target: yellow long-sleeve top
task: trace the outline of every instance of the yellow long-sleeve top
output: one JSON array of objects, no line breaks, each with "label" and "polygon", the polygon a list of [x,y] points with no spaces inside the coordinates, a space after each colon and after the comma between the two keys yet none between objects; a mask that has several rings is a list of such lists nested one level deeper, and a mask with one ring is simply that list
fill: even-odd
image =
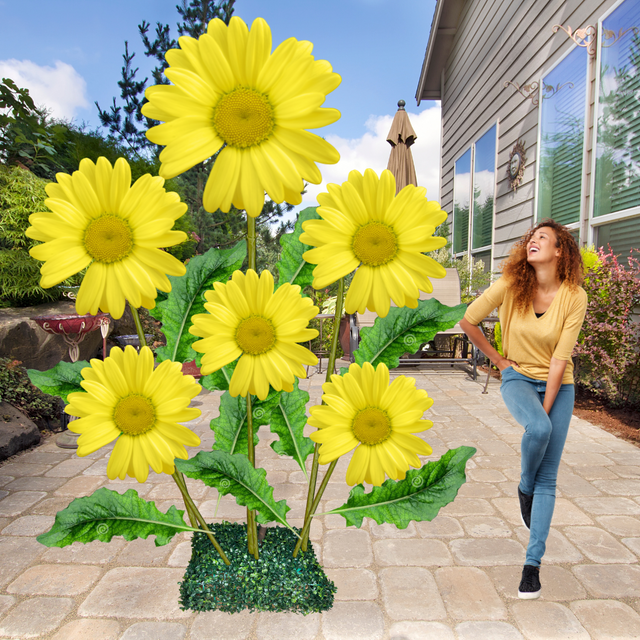
[{"label": "yellow long-sleeve top", "polygon": [[571,354],[576,343],[585,316],[587,303],[587,293],[580,287],[570,288],[566,283],[562,283],[547,311],[540,318],[536,317],[532,303],[525,312],[516,312],[514,306],[514,296],[505,279],[500,278],[476,300],[469,306],[464,316],[467,321],[477,326],[487,315],[497,307],[501,326],[503,351],[505,357],[518,363],[513,369],[528,377],[547,381],[551,357],[568,361],[561,384],[573,384],[573,364]]}]

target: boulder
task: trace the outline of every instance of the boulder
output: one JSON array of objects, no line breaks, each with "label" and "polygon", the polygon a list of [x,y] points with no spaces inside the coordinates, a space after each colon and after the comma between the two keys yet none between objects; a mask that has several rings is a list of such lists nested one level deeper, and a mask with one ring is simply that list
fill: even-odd
[{"label": "boulder", "polygon": [[13,406],[4,402],[0,402],[0,461],[5,460],[11,456],[40,442],[40,432],[37,426],[27,417]]},{"label": "boulder", "polygon": [[[0,309],[0,357],[21,361],[23,367],[44,371],[50,369],[62,360],[70,361],[68,347],[62,336],[47,333],[37,323],[30,319],[35,316],[65,314],[76,314],[75,304],[69,300],[29,307]],[[97,330],[87,334],[80,344],[80,360],[88,360],[94,357],[102,344],[101,332]]]}]

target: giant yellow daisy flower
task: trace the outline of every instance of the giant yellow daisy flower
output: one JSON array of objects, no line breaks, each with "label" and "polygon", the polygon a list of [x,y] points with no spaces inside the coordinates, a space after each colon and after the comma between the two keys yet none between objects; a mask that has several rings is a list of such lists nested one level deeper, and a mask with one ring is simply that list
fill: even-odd
[{"label": "giant yellow daisy flower", "polygon": [[120,157],[113,166],[102,156],[95,165],[90,159],[83,159],[74,175],[57,173],[57,183],[50,183],[45,187],[49,198],[44,202],[51,211],[32,214],[26,236],[44,242],[29,251],[33,258],[46,262],[41,268],[41,287],[50,288],[89,266],[77,296],[76,307],[78,314],[96,314],[98,309],[111,314],[116,320],[122,316],[126,299],[135,307],[154,308],[158,289],[168,292],[172,287],[166,275],[185,275],[184,264],[159,248],[179,244],[186,239],[186,233],[171,230],[175,220],[183,215],[187,208],[176,193],[164,191],[164,178],[143,175],[131,187],[131,173],[127,161]]},{"label": "giant yellow daisy flower", "polygon": [[365,482],[378,486],[382,484],[386,475],[393,479],[404,479],[409,466],[420,467],[421,463],[416,454],[431,455],[432,449],[426,442],[411,434],[429,429],[434,423],[422,419],[423,412],[434,403],[424,390],[415,388],[415,379],[399,376],[389,385],[389,370],[383,362],[375,369],[366,361],[362,368],[357,364],[352,364],[344,376],[333,375],[331,381],[323,385],[324,394],[322,399],[325,404],[312,407],[308,424],[319,429],[309,437],[321,445],[319,452],[319,464],[327,464],[356,448],[347,471],[346,482],[351,485]]},{"label": "giant yellow daisy flower", "polygon": [[306,377],[304,365],[317,365],[317,356],[297,343],[309,341],[319,335],[317,330],[308,328],[308,322],[319,313],[311,300],[300,296],[300,286],[285,283],[274,292],[274,282],[271,273],[265,269],[259,276],[250,268],[246,275],[236,270],[228,283],[214,283],[214,290],[205,292],[207,314],[193,315],[190,333],[204,339],[194,343],[192,348],[203,354],[201,372],[206,375],[241,357],[230,380],[229,391],[232,396],[252,394],[263,400],[267,397],[270,385],[277,390],[292,391],[296,375],[300,378]]},{"label": "giant yellow daisy flower", "polygon": [[308,220],[303,223],[304,232],[300,237],[301,242],[316,247],[302,255],[307,262],[318,265],[314,270],[314,288],[322,289],[358,268],[346,297],[345,309],[348,314],[356,312],[364,313],[365,307],[383,317],[388,314],[391,298],[398,307],[417,308],[420,290],[430,293],[433,289],[428,277],[442,278],[446,275],[445,269],[433,259],[421,254],[443,247],[447,239],[432,236],[436,227],[446,219],[447,215],[437,202],[426,200],[426,188],[409,185],[395,195],[395,179],[390,171],[384,170],[379,178],[373,170],[366,169],[364,176],[357,171],[350,171],[347,183],[327,185],[328,193],[319,193],[317,212],[323,220]]},{"label": "giant yellow daisy flower", "polygon": [[341,79],[326,61],[313,59],[311,43],[290,38],[278,46],[273,53],[270,27],[261,17],[254,20],[250,31],[240,18],[233,16],[228,27],[219,18],[209,22],[207,33],[196,39],[185,36],[179,38],[180,49],[169,50],[165,57],[170,66],[164,72],[173,85],[157,85],[147,89],[145,95],[148,101],[141,110],[148,117],[165,123],[150,129],[146,134],[150,141],[167,147],[160,154],[161,165],[160,174],[166,178],[174,177],[222,150],[215,162],[204,191],[203,204],[208,211],[220,210],[228,212],[232,204],[256,218],[263,208],[265,190],[273,201],[300,204],[304,180],[318,185],[321,181],[321,174],[315,163],[337,163],[339,155],[335,148],[321,138],[307,131],[333,123],[341,116],[338,110],[321,108],[327,95],[339,85]]},{"label": "giant yellow daisy flower", "polygon": [[106,466],[108,478],[131,476],[142,482],[147,479],[150,465],[156,473],[174,474],[174,458],[188,459],[188,455],[183,445],[196,446],[200,444],[200,438],[190,430],[178,423],[192,420],[202,414],[199,409],[189,407],[191,400],[202,390],[192,376],[182,375],[180,362],[163,361],[154,371],[154,357],[149,347],[143,347],[139,353],[130,345],[124,350],[113,348],[110,356],[103,360],[91,359],[91,366],[82,370],[84,392],[70,393],[66,412],[81,419],[69,422],[69,430],[80,434],[77,453],[81,458],[118,439]]}]

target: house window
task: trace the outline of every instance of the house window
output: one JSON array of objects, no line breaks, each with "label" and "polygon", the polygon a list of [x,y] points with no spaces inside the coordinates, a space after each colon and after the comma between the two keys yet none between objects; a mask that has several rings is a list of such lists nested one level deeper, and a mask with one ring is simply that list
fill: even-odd
[{"label": "house window", "polygon": [[[640,217],[632,217],[619,220],[610,224],[607,224],[596,227],[595,247],[604,247],[605,251],[610,247],[614,254],[627,258],[631,249],[640,249]],[[626,265],[626,261],[623,260],[622,264]]]},{"label": "house window", "polygon": [[[640,3],[634,0],[628,0],[620,5],[601,22],[600,54],[597,123],[595,186],[593,218],[619,212],[640,213],[640,101],[638,97],[640,90]],[[625,34],[618,40],[613,39],[620,32]],[[598,237],[609,232],[597,230]]]},{"label": "house window", "polygon": [[474,258],[483,260],[487,271],[491,271],[491,249],[493,228],[494,208],[497,126],[493,125],[490,129],[474,142],[471,147],[454,164],[454,199],[453,252],[458,258],[470,251]]},{"label": "house window", "polygon": [[540,133],[537,214],[538,220],[549,217],[561,224],[567,225],[579,222],[582,197],[582,186],[588,53],[584,47],[575,47],[553,69],[542,78],[540,94]]},{"label": "house window", "polygon": [[454,205],[453,224],[454,228],[453,241],[453,248],[454,254],[468,251],[469,223],[470,197],[471,165],[471,149],[469,149],[455,162],[454,175]]}]

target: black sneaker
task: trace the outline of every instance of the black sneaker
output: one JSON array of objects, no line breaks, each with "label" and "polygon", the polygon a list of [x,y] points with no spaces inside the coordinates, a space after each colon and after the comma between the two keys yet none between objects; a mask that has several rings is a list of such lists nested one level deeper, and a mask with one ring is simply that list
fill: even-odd
[{"label": "black sneaker", "polygon": [[533,495],[529,495],[522,493],[518,485],[518,495],[519,499],[522,522],[527,529],[530,529],[531,513],[532,509]]},{"label": "black sneaker", "polygon": [[541,592],[541,584],[539,578],[539,567],[530,565],[524,565],[522,574],[522,578],[519,587],[518,596],[522,599],[535,599],[539,597]]}]

